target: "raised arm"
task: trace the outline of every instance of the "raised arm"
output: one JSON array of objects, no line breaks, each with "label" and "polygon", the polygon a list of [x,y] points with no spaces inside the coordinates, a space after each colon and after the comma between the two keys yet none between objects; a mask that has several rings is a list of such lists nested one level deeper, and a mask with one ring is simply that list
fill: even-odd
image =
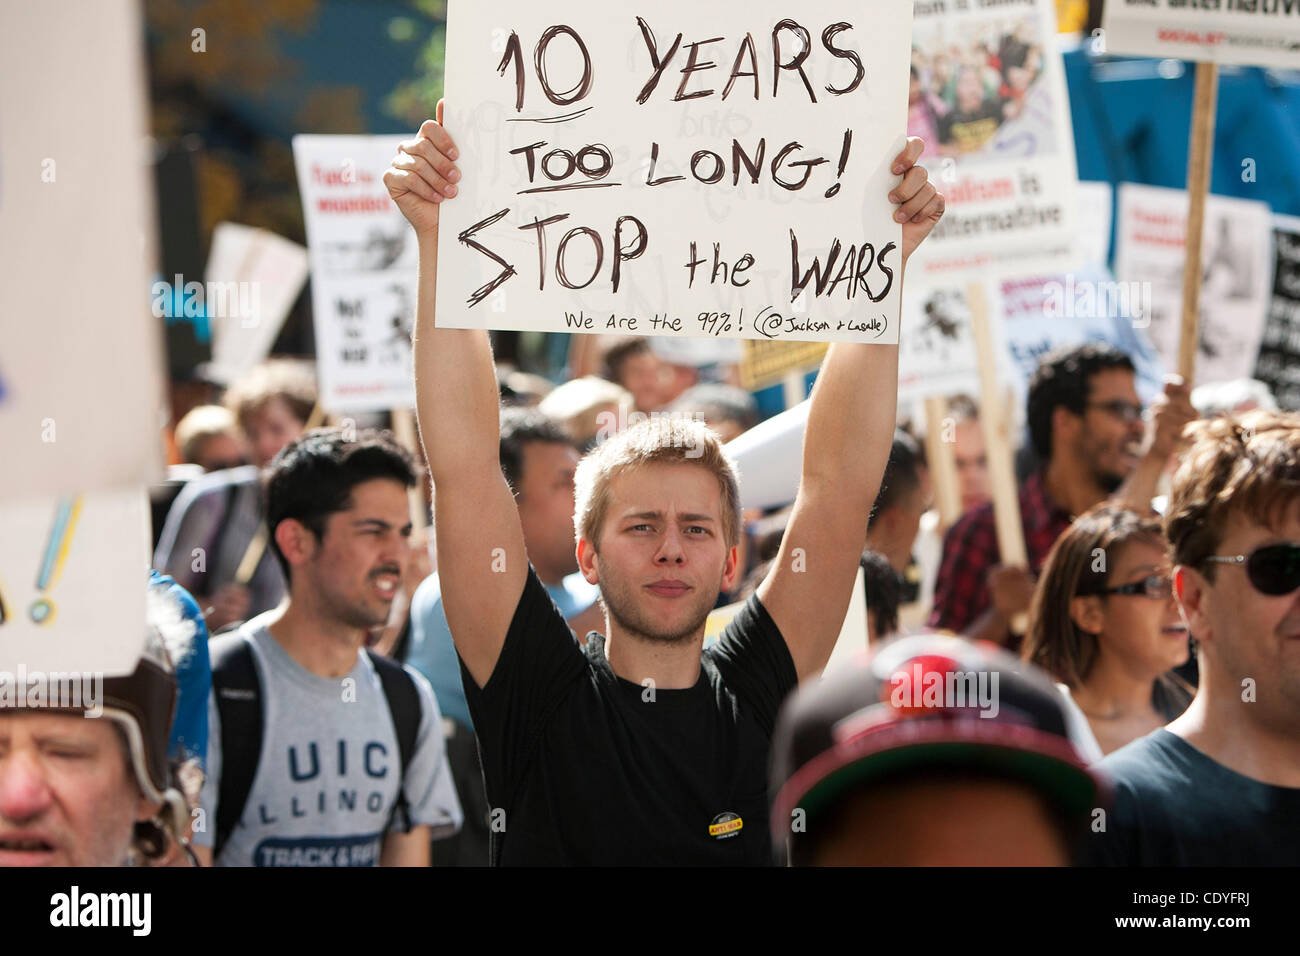
[{"label": "raised arm", "polygon": [[[840,631],[865,542],[868,518],[887,462],[897,418],[898,347],[835,342],[826,355],[813,392],[804,441],[801,481],[791,518],[772,568],[757,594],[787,641],[800,680],[823,670]],[[916,161],[924,147],[921,139],[911,138],[893,166],[903,179],[890,193],[890,201],[902,206],[894,218],[903,222],[901,257],[903,264],[942,216],[945,202]]]},{"label": "raised arm", "polygon": [[419,428],[433,483],[437,553],[443,606],[459,654],[478,686],[485,686],[493,671],[526,579],[527,559],[518,511],[499,464],[499,397],[490,345],[486,331],[435,328],[439,204],[454,195],[459,178],[454,144],[442,124],[443,107],[439,102],[436,121],[425,121],[414,139],[405,142],[383,179],[393,199],[416,231],[419,251],[419,282],[414,338],[414,360]]}]

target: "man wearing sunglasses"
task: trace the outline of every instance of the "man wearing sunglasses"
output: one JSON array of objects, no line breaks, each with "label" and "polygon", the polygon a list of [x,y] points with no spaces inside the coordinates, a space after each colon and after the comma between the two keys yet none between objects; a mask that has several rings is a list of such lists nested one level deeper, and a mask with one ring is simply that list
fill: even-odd
[{"label": "man wearing sunglasses", "polygon": [[1174,479],[1164,527],[1174,552],[1174,590],[1197,647],[1201,681],[1196,696],[1181,717],[1109,756],[1099,765],[1115,782],[1115,802],[1105,829],[1091,836],[1094,862],[1121,865],[1300,865],[1300,596],[1300,414],[1259,412],[1239,418],[1221,418],[1197,423],[1191,431],[1194,442]]}]

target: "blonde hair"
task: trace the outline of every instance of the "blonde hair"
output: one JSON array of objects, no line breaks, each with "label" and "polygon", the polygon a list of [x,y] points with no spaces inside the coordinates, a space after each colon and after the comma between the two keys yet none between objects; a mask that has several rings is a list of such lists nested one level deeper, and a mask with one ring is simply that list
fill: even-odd
[{"label": "blonde hair", "polygon": [[586,376],[565,383],[552,390],[536,405],[542,413],[558,423],[579,446],[584,446],[600,433],[600,415],[612,412],[621,420],[635,407],[631,394],[618,385],[595,376]]},{"label": "blonde hair", "polygon": [[224,404],[235,416],[241,426],[246,428],[249,416],[260,412],[268,403],[277,398],[281,399],[300,422],[308,422],[318,399],[314,365],[309,361],[290,359],[270,359],[253,368],[244,376],[230,386],[224,397]]},{"label": "blonde hair", "polygon": [[650,464],[681,463],[695,465],[714,475],[719,483],[722,501],[721,518],[726,542],[731,547],[738,543],[741,524],[740,499],[736,466],[726,454],[718,437],[701,421],[679,414],[657,413],[606,439],[580,461],[575,476],[575,527],[578,534],[598,549],[600,534],[608,515],[613,480],[621,474]]},{"label": "blonde hair", "polygon": [[215,405],[201,405],[192,409],[177,422],[174,435],[177,447],[184,462],[195,463],[200,455],[203,445],[212,438],[225,434],[237,434],[237,425],[234,414],[227,408]]}]

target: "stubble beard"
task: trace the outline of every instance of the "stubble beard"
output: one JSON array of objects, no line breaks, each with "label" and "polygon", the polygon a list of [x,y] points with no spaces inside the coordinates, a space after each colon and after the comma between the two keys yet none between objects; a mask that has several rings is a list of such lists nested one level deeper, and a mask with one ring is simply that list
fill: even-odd
[{"label": "stubble beard", "polygon": [[667,632],[655,628],[646,618],[637,605],[633,590],[615,576],[612,580],[607,573],[603,573],[599,586],[601,601],[613,622],[617,623],[622,631],[650,643],[673,646],[687,643],[699,633],[715,603],[716,596],[700,595],[697,600],[690,598],[693,602],[688,624],[680,631]]}]

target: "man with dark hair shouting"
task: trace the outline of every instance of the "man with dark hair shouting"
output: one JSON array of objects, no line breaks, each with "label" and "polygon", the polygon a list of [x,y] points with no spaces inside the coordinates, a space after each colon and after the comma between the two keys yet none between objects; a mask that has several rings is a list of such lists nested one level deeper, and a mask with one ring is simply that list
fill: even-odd
[{"label": "man with dark hair shouting", "polygon": [[[768,577],[716,643],[702,653],[705,619],[720,593],[737,583],[740,524],[737,479],[717,439],[702,423],[655,417],[603,442],[579,464],[576,480],[577,563],[587,580],[600,586],[607,630],[579,647],[527,561],[519,517],[496,456],[499,403],[487,332],[434,327],[439,204],[457,191],[456,148],[440,121],[427,121],[403,147],[383,181],[418,235],[420,272],[415,348],[418,414],[434,485],[438,556],[446,611],[479,741],[492,820],[494,864],[766,864],[772,856],[765,821],[768,753],[778,706],[799,681],[824,668],[848,607],[871,508],[890,449],[896,413],[898,347],[835,343],[821,366],[807,426],[801,486],[787,533]],[[893,163],[904,262],[941,217],[945,203],[916,162],[924,144],[913,138]]]},{"label": "man with dark hair shouting", "polygon": [[429,865],[430,837],[458,829],[463,818],[447,764],[440,711],[427,681],[416,672],[365,650],[369,634],[386,622],[404,570],[410,531],[407,491],[417,480],[412,457],[387,434],[363,431],[350,441],[337,428],[311,431],[285,447],[267,467],[265,509],[270,545],[288,584],[287,601],[212,643],[213,690],[209,707],[208,775],[201,794],[206,826],[194,830],[200,860],[222,866],[322,866]]}]

